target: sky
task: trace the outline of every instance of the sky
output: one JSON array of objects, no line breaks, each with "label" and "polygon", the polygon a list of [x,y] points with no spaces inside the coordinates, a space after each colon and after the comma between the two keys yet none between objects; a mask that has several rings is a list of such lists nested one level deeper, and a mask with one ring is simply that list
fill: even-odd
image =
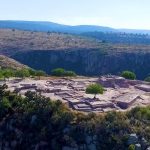
[{"label": "sky", "polygon": [[69,25],[93,25],[106,26],[115,28],[119,28],[142,29],[150,29],[150,0],[0,0],[0,20],[16,20],[39,21],[49,21]]}]

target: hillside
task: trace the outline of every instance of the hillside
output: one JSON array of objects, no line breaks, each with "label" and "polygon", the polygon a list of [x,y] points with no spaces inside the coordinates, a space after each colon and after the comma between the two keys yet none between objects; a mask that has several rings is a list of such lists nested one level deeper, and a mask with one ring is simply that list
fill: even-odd
[{"label": "hillside", "polygon": [[133,45],[126,44],[122,44],[118,42],[115,43],[117,44],[113,44],[109,43],[109,41],[105,43],[101,40],[97,40],[93,38],[87,38],[87,37],[70,34],[59,33],[51,32],[43,33],[45,32],[35,32],[25,31],[6,29],[0,29],[0,53],[2,54],[6,54],[11,55],[15,53],[26,51],[37,50],[68,50],[95,49],[104,51],[110,53],[108,52],[114,53],[127,52],[135,52],[133,53],[142,52],[150,52],[150,45],[143,45],[145,44],[140,45],[132,44]]},{"label": "hillside", "polygon": [[100,41],[116,44],[116,43],[119,44],[117,43],[124,44],[146,44],[146,45],[150,44],[150,35],[148,34],[136,34],[121,32],[118,33],[114,32],[106,32],[108,33],[102,32],[84,32],[86,33],[82,33],[81,35],[87,37],[93,38],[98,40],[102,40]]},{"label": "hillside", "polygon": [[150,58],[150,45],[138,44],[113,44],[92,39],[93,38],[88,38],[75,35],[47,32],[49,33],[37,32],[33,32],[16,30],[6,29],[0,29],[0,54],[8,56],[22,63],[27,65],[32,68],[39,70],[43,70],[49,73],[52,69],[61,67],[67,70],[71,70],[75,71],[78,75],[89,75],[114,74],[118,74],[124,70],[129,70],[134,71],[137,75],[138,79],[143,79],[149,75],[150,65],[149,66]]},{"label": "hillside", "polygon": [[11,51],[13,53],[16,51],[36,50],[53,50],[80,49],[84,49],[97,48],[99,47],[99,43],[95,42],[95,40],[90,40],[86,38],[83,38],[79,36],[69,35],[70,34],[54,33],[49,33],[35,32],[23,31],[7,29],[0,29],[0,47],[1,53],[5,53],[9,55]]},{"label": "hillside", "polygon": [[0,55],[0,67],[3,68],[9,68],[17,70],[18,69],[26,68],[28,67],[16,61],[15,60],[2,55]]}]

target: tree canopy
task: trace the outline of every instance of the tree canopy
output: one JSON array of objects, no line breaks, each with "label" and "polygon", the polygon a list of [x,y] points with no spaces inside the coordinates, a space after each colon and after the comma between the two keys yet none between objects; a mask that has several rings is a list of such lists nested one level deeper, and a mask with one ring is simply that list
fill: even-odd
[{"label": "tree canopy", "polygon": [[145,79],[146,82],[150,82],[150,76],[146,78]]},{"label": "tree canopy", "polygon": [[89,94],[95,94],[95,98],[96,96],[96,94],[103,94],[104,90],[103,86],[99,84],[93,84],[89,85],[86,89],[86,93]]},{"label": "tree canopy", "polygon": [[58,77],[65,76],[76,76],[76,73],[72,71],[68,71],[62,68],[55,68],[57,69],[53,69],[51,72],[53,76],[60,76]]},{"label": "tree canopy", "polygon": [[136,79],[136,74],[134,72],[128,71],[123,71],[121,75],[123,77],[127,79],[134,80]]}]

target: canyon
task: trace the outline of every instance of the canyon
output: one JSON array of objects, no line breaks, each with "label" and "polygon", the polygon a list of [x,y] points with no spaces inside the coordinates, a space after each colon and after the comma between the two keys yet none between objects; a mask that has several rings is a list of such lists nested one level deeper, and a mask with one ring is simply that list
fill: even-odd
[{"label": "canyon", "polygon": [[84,37],[76,35],[72,35],[61,33],[50,33],[23,31],[7,29],[0,29],[0,54],[7,56],[16,60],[23,64],[24,64],[34,69],[43,70],[50,74],[52,69],[59,68],[63,68],[67,70],[74,70],[77,74],[81,75],[92,76],[96,76],[108,74],[120,75],[121,72],[125,70],[130,70],[136,73],[138,79],[144,79],[149,76],[150,64],[149,66],[150,58],[150,45],[146,45],[138,44],[134,45],[126,44],[117,44],[105,43],[102,41]]}]

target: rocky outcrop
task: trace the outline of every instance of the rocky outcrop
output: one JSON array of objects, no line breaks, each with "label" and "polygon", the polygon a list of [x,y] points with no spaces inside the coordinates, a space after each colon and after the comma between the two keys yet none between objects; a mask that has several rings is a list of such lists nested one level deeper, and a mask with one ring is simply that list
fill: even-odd
[{"label": "rocky outcrop", "polygon": [[136,144],[138,141],[138,136],[136,134],[131,134],[129,137],[128,142],[129,146],[131,144]]},{"label": "rocky outcrop", "polygon": [[127,142],[128,145],[134,145],[135,146],[135,150],[149,150],[150,147],[148,146],[150,146],[146,139],[143,137],[136,136],[138,135],[134,133],[132,134],[130,134]]}]

